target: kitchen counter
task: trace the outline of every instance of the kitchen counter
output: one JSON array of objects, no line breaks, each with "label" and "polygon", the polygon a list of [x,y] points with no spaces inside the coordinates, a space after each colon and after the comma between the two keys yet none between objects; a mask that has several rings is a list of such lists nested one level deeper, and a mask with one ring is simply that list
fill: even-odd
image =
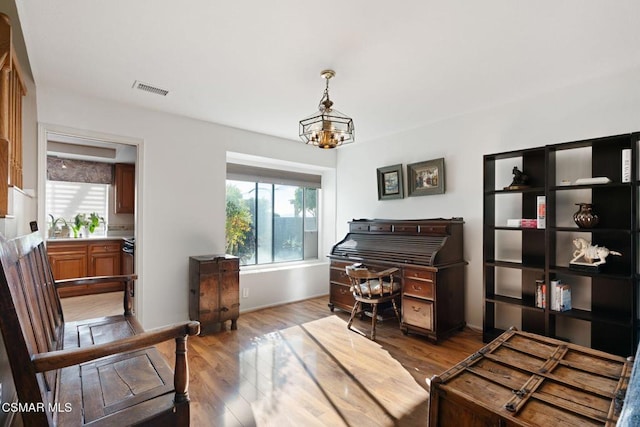
[{"label": "kitchen counter", "polygon": [[49,242],[87,242],[106,241],[123,240],[128,239],[132,239],[134,236],[93,236],[89,237],[80,237],[76,238],[72,237],[66,238],[47,238],[46,241]]}]

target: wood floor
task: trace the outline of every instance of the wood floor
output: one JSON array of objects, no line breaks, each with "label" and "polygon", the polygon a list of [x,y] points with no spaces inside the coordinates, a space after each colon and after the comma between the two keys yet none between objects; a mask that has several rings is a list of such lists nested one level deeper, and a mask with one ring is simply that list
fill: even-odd
[{"label": "wood floor", "polygon": [[[424,390],[428,390],[426,379],[449,368],[482,347],[481,334],[467,329],[436,345],[417,335],[402,335],[395,320],[378,323],[376,342],[372,343],[352,332],[345,333],[346,328],[330,329],[348,320],[348,313],[337,310],[333,313],[327,308],[328,296],[242,314],[236,331],[225,330],[213,335],[189,338],[191,417],[193,426],[311,425],[398,425],[411,426],[426,425],[426,402],[403,414],[398,412],[407,394],[421,396],[420,392],[402,392],[394,379],[404,376]],[[121,293],[62,299],[67,321],[121,312]],[[357,369],[349,364],[349,357],[371,364],[372,369],[380,369],[379,378],[385,378],[395,362],[403,372],[391,374],[394,380],[377,381],[358,377]],[[173,341],[158,346],[172,365],[174,346]],[[338,348],[330,349],[333,336],[336,342],[347,342],[352,351],[341,355]],[[353,326],[368,332],[369,321],[356,319]],[[359,418],[357,414],[376,414],[374,424]],[[396,408],[384,403],[385,399],[397,400]],[[326,413],[327,402],[334,413]],[[320,323],[313,322],[336,315]],[[383,363],[382,368],[374,368],[379,363]]]}]

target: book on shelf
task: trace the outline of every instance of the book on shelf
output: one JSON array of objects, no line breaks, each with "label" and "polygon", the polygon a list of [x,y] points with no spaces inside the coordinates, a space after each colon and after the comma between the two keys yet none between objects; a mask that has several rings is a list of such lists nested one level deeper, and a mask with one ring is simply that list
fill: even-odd
[{"label": "book on shelf", "polygon": [[537,216],[536,220],[537,220],[536,224],[538,229],[544,229],[546,226],[546,196],[537,196]]},{"label": "book on shelf", "polygon": [[540,308],[546,308],[546,285],[543,280],[536,280],[535,297],[535,307]]},{"label": "book on shelf", "polygon": [[559,288],[559,311],[567,311],[572,309],[571,298],[571,286],[564,284]]},{"label": "book on shelf", "polygon": [[571,301],[571,289],[570,285],[561,282],[561,280],[551,280],[550,283],[550,296],[551,300],[550,309],[554,311],[567,311],[572,309]]},{"label": "book on shelf", "polygon": [[631,149],[622,149],[622,171],[621,182],[626,183],[631,182]]}]

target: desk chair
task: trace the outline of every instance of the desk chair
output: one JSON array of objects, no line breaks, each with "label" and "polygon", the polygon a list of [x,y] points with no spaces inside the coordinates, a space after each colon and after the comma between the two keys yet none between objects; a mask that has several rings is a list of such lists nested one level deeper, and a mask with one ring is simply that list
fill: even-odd
[{"label": "desk chair", "polygon": [[393,274],[400,270],[397,268],[391,268],[381,271],[368,270],[366,267],[353,265],[346,267],[346,273],[350,280],[351,284],[351,289],[355,302],[347,327],[352,330],[351,326],[355,315],[364,311],[363,304],[369,304],[373,307],[371,335],[371,340],[375,340],[378,304],[391,301],[396,316],[400,323],[400,318],[395,299],[400,297],[401,289],[400,283],[394,280]]}]

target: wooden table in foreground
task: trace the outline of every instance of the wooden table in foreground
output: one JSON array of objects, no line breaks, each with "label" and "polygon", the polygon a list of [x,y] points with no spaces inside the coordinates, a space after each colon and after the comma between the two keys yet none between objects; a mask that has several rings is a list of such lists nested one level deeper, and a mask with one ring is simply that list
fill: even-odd
[{"label": "wooden table in foreground", "polygon": [[432,378],[430,387],[429,422],[430,427],[456,425],[477,426],[614,426],[619,415],[633,365],[633,358],[625,358],[557,340],[512,329],[506,332],[474,354],[445,372]]}]

